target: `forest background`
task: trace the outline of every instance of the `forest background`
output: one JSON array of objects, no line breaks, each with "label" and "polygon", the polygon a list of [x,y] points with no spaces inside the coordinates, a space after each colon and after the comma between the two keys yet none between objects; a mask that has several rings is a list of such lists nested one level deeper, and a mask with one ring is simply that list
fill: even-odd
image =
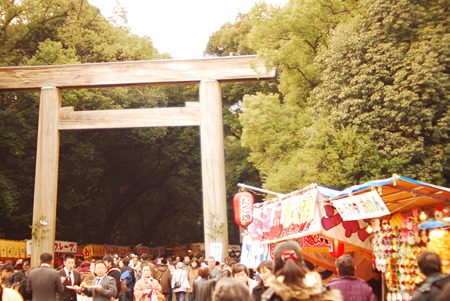
[{"label": "forest background", "polygon": [[[450,186],[450,79],[450,7],[447,0],[292,0],[283,7],[276,7],[260,2],[247,14],[239,14],[234,23],[226,23],[211,36],[205,51],[206,56],[220,56],[256,54],[270,66],[279,68],[279,76],[274,82],[223,84],[223,102],[229,230],[231,243],[239,243],[238,227],[233,223],[231,200],[239,182],[287,193],[314,183],[340,189],[372,179],[390,177],[392,173],[440,185]],[[61,131],[58,203],[57,239],[89,243],[103,243],[125,245],[170,246],[203,241],[199,136],[198,127],[70,131]],[[150,37],[138,37],[129,31],[125,11],[117,11],[113,18],[107,20],[85,0],[0,0],[0,66],[21,66],[166,59],[171,57],[154,48]],[[33,196],[39,96],[37,92],[0,93],[0,237],[10,239],[30,239]],[[63,90],[63,106],[73,106],[78,110],[182,106],[187,101],[198,100],[198,87],[193,85],[71,90]]]}]

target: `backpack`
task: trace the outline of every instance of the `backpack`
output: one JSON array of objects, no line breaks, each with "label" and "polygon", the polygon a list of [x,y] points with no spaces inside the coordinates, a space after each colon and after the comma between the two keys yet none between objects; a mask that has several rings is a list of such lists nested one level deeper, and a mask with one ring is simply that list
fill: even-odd
[{"label": "backpack", "polygon": [[123,280],[125,281],[125,285],[128,286],[132,283],[133,279],[131,274],[130,274],[129,270],[126,270],[122,272],[120,276],[121,281]]}]

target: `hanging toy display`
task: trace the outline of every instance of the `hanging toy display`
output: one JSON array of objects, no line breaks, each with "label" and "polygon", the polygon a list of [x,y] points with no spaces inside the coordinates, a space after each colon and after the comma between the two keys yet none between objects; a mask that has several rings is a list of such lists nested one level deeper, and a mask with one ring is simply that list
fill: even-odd
[{"label": "hanging toy display", "polygon": [[397,213],[387,217],[372,219],[371,223],[373,230],[372,242],[374,246],[375,265],[377,269],[384,273],[388,290],[387,301],[397,301],[410,300],[416,285],[423,280],[420,276],[420,272],[416,264],[417,256],[426,249],[426,242],[428,239],[427,230],[419,230],[420,221],[417,209],[411,212],[403,213]]}]

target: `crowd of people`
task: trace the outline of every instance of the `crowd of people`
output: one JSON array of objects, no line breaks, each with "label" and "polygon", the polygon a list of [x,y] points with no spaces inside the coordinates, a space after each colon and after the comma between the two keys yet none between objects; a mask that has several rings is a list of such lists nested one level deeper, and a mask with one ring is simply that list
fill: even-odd
[{"label": "crowd of people", "polygon": [[[40,255],[41,266],[31,269],[28,261],[21,262],[17,271],[8,263],[0,266],[0,292],[1,300],[13,301],[20,300],[45,301],[164,301],[296,301],[300,300],[357,301],[380,301],[369,284],[355,275],[355,262],[351,255],[344,255],[337,259],[336,266],[339,277],[331,280],[328,285],[323,284],[320,274],[309,270],[304,261],[301,249],[297,243],[290,241],[279,243],[274,251],[274,260],[261,261],[254,274],[247,266],[229,259],[222,263],[217,262],[212,256],[204,260],[186,256],[183,260],[160,257],[151,262],[145,253],[140,256],[132,255],[122,258],[116,255],[106,255],[102,259],[80,262],[77,267],[74,254],[65,254],[60,270],[52,269],[53,257],[48,252]],[[412,301],[450,301],[450,276],[441,273],[441,261],[437,254],[426,251],[418,257],[418,266],[426,278],[412,297]]]}]

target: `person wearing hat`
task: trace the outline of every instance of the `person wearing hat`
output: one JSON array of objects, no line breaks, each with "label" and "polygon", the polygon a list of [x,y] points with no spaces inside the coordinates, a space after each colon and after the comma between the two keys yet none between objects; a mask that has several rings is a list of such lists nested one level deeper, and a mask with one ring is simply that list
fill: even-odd
[{"label": "person wearing hat", "polygon": [[26,288],[27,280],[29,275],[30,267],[29,261],[23,261],[22,265],[22,269],[15,275],[15,283],[18,283],[19,288],[19,292],[25,300],[31,300],[31,294],[27,292]]}]

